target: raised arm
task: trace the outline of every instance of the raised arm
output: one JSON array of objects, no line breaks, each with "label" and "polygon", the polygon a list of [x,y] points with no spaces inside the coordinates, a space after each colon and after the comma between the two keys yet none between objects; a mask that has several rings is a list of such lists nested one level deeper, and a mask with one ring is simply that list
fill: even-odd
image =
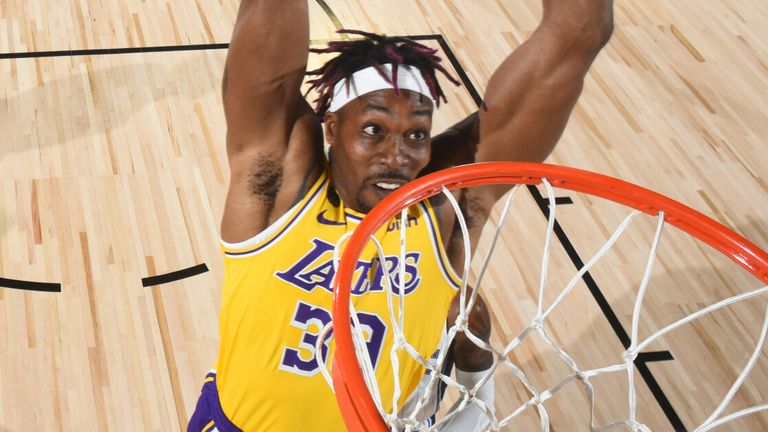
[{"label": "raised arm", "polygon": [[243,0],[240,6],[225,67],[222,92],[227,126],[227,150],[231,173],[231,180],[222,223],[222,238],[229,242],[238,242],[249,238],[266,228],[270,222],[289,209],[308,181],[307,175],[317,174],[319,152],[314,150],[320,135],[319,124],[299,91],[307,64],[309,36],[308,0]]},{"label": "raised arm", "polygon": [[[571,112],[582,90],[585,76],[594,59],[610,38],[613,28],[613,0],[543,0],[543,15],[540,24],[531,37],[507,57],[492,75],[487,87],[483,105],[479,111],[433,139],[432,159],[425,173],[465,163],[495,161],[524,161],[541,162],[549,155],[563,133]],[[483,226],[493,205],[509,188],[503,187],[469,188],[460,198],[468,220],[472,249],[476,246]],[[455,266],[463,261],[463,244],[450,206],[438,199],[436,205],[443,229],[452,234],[446,236],[449,255]]]},{"label": "raised arm", "polygon": [[484,103],[478,112],[434,138],[433,159],[426,171],[432,171],[463,163],[490,161],[543,161],[550,153],[562,134],[570,114],[581,92],[585,75],[596,56],[609,39],[613,28],[612,0],[543,0],[543,15],[540,24],[531,37],[507,57],[492,75],[485,92]]},{"label": "raised arm", "polygon": [[596,56],[609,39],[613,29],[612,0],[543,0],[543,16],[540,24],[531,37],[503,61],[489,81],[479,116],[479,141],[477,146],[476,161],[543,161],[550,153],[561,136],[571,112],[582,90],[585,75]]}]

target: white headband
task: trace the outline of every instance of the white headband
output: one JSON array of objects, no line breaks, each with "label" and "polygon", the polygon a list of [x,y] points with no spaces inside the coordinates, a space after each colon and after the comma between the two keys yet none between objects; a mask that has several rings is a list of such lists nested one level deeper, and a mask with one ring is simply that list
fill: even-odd
[{"label": "white headband", "polygon": [[[381,72],[374,67],[369,67],[356,72],[348,79],[341,80],[334,86],[334,93],[328,111],[335,112],[354,99],[365,94],[382,89],[393,89],[394,85],[382,77],[382,72],[391,77],[392,64],[385,64],[380,66],[383,70]],[[398,88],[402,90],[411,90],[427,96],[434,106],[435,102],[431,95],[429,88],[418,69],[407,65],[399,65],[397,73],[397,80]]]}]

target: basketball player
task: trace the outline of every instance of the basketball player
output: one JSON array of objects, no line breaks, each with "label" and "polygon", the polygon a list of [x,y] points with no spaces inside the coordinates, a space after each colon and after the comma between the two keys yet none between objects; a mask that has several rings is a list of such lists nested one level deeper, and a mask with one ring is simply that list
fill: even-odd
[{"label": "basketball player", "polygon": [[[487,161],[544,161],[558,140],[581,91],[586,72],[612,32],[612,0],[543,0],[543,19],[530,38],[506,58],[490,78],[481,111],[432,138],[432,115],[444,98],[436,73],[443,70],[434,51],[409,40],[359,33],[361,40],[332,43],[325,51],[339,54],[316,72],[311,84],[320,96],[314,111],[300,93],[308,58],[309,23],[307,0],[242,0],[224,73],[223,90],[231,179],[221,229],[225,268],[220,319],[220,347],[216,369],[207,376],[189,431],[339,431],[345,428],[333,394],[320,373],[316,356],[332,361],[332,342],[315,353],[318,331],[330,321],[333,252],[343,235],[353,230],[362,217],[385,196],[421,174],[463,163]],[[411,207],[405,220],[396,219],[376,234],[386,250],[399,250],[399,226],[407,225],[407,254],[388,253],[381,262],[368,250],[357,264],[360,273],[372,275],[357,281],[352,291],[356,314],[366,333],[368,354],[375,369],[385,409],[392,408],[392,329],[386,304],[387,286],[397,293],[404,289],[406,309],[420,313],[406,315],[406,339],[426,358],[438,347],[453,300],[450,324],[455,317],[457,280],[450,263],[462,262],[461,241],[449,203],[435,200]],[[465,339],[457,338],[450,353],[460,382],[471,388],[494,358]],[[493,204],[507,189],[485,189],[459,197],[470,225],[472,248]],[[399,370],[402,404],[420,390],[424,368],[403,356]],[[486,339],[491,332],[486,306],[480,301],[470,317],[470,328]],[[470,431],[483,424],[481,414],[468,409],[445,430]],[[492,407],[492,381],[477,396]],[[403,280],[384,271],[405,268]],[[326,159],[324,144],[330,149]]]}]

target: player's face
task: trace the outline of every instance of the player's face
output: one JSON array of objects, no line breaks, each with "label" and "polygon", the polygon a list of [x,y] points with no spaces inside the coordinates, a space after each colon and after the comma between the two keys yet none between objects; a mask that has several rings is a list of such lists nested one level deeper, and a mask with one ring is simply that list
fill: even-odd
[{"label": "player's face", "polygon": [[361,212],[367,212],[387,195],[416,177],[429,161],[431,149],[431,133],[433,108],[432,102],[425,95],[402,89],[399,95],[388,89],[368,93],[350,102],[337,112],[326,116],[326,140],[331,146],[331,171],[334,185],[345,205]]}]

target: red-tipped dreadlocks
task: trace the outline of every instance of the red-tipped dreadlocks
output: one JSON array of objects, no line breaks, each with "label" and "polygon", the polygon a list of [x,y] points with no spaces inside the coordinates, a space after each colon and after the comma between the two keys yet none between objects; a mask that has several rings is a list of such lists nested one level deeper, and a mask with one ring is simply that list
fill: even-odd
[{"label": "red-tipped dreadlocks", "polygon": [[307,75],[318,76],[318,78],[308,81],[310,85],[307,94],[313,90],[317,91],[319,95],[315,102],[315,111],[321,118],[329,108],[335,85],[341,80],[348,78],[354,73],[368,67],[386,64],[392,64],[391,78],[383,75],[383,68],[378,70],[386,80],[393,84],[395,92],[399,93],[396,78],[399,65],[406,65],[414,67],[419,70],[428,86],[432,97],[439,106],[441,100],[445,102],[446,98],[437,80],[436,71],[440,71],[455,85],[461,84],[440,64],[441,60],[436,54],[436,50],[404,37],[392,37],[354,30],[341,29],[337,33],[357,35],[363,36],[363,39],[344,41],[331,41],[326,48],[309,50],[315,53],[339,53],[317,70],[308,71]]}]

